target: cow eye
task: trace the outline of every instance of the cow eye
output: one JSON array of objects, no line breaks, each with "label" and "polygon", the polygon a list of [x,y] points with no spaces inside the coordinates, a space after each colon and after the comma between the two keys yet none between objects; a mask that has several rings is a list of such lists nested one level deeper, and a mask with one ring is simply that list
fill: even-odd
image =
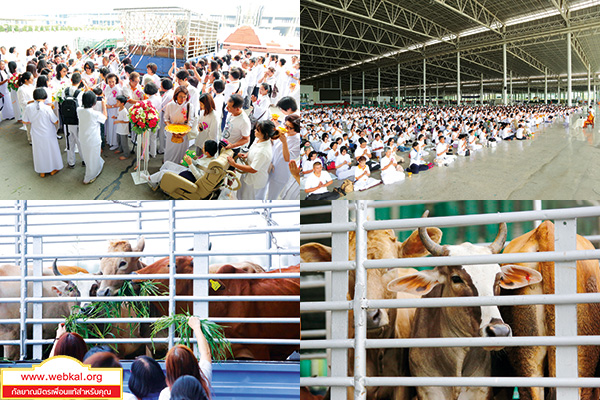
[{"label": "cow eye", "polygon": [[452,282],[455,283],[463,283],[463,281],[461,277],[457,275],[455,275],[451,277]]},{"label": "cow eye", "polygon": [[126,266],[128,264],[124,261],[121,261],[119,264],[119,268],[122,268]]}]

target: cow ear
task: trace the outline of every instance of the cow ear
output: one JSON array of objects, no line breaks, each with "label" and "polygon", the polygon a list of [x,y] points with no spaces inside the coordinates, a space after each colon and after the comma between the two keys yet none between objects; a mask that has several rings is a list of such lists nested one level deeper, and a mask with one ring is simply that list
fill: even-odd
[{"label": "cow ear", "polygon": [[51,288],[51,289],[56,295],[60,297],[64,296],[64,287],[62,291],[58,286],[54,285]]},{"label": "cow ear", "polygon": [[538,283],[542,281],[542,275],[537,271],[530,268],[517,265],[505,265],[501,267],[501,273],[500,286],[505,289],[515,289]]},{"label": "cow ear", "polygon": [[440,283],[440,276],[438,271],[434,269],[435,270],[422,271],[392,280],[388,285],[388,290],[396,292],[403,292],[421,296],[430,292],[434,287]]},{"label": "cow ear", "polygon": [[331,262],[331,248],[327,246],[322,245],[318,243],[307,243],[309,244],[302,245],[300,249],[300,254],[302,262]]},{"label": "cow ear", "polygon": [[[416,230],[403,242],[398,244],[398,258],[403,258],[422,257],[426,256],[430,254],[428,250],[424,246],[419,236],[418,230]],[[429,235],[429,236],[434,242],[440,244],[442,236],[442,231],[438,228],[434,227],[430,227],[426,229]]]}]

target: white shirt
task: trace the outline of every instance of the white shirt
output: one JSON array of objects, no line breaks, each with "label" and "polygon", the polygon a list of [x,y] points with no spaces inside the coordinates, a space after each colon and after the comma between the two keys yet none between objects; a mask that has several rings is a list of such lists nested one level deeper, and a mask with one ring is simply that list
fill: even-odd
[{"label": "white shirt", "polygon": [[250,122],[245,112],[241,112],[238,116],[234,116],[230,113],[227,118],[225,126],[222,137],[227,140],[231,144],[238,142],[243,137],[250,137]]},{"label": "white shirt", "polygon": [[255,141],[250,148],[247,159],[247,164],[253,168],[257,173],[247,173],[244,181],[256,189],[264,187],[266,185],[268,178],[268,171],[272,156],[272,148],[270,140],[267,140],[262,142]]},{"label": "white shirt", "polygon": [[[309,174],[306,178],[305,183],[305,189],[309,189],[317,187],[321,183],[326,183],[333,180],[327,171],[322,170],[319,178],[313,173]],[[310,193],[311,194],[320,194],[328,192],[327,187],[322,187]]]},{"label": "white shirt", "polygon": [[[116,128],[116,133],[120,135],[128,135],[129,133],[129,124],[119,123],[115,124]],[[123,107],[123,109],[118,111],[116,120],[121,121],[129,121],[129,114],[127,108]]]},{"label": "white shirt", "polygon": [[260,95],[257,100],[254,104],[253,116],[259,121],[268,120],[270,117],[269,109],[270,103],[269,97],[266,95]]}]

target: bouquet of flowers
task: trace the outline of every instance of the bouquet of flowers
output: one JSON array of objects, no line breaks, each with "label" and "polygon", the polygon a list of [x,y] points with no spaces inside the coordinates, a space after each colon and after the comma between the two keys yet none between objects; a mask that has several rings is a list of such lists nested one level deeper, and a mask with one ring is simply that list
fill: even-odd
[{"label": "bouquet of flowers", "polygon": [[53,97],[54,97],[53,102],[55,98],[58,102],[60,104],[64,101],[65,95],[65,89],[69,86],[65,85],[58,90]]},{"label": "bouquet of flowers", "polygon": [[129,115],[133,130],[137,135],[143,134],[144,131],[148,130],[152,132],[156,131],[159,120],[159,116],[157,111],[150,101],[140,101],[131,107],[129,111]]},{"label": "bouquet of flowers", "polygon": [[15,73],[9,78],[8,85],[9,90],[16,91],[17,91],[19,86],[18,82],[19,76],[18,78],[18,74]]}]

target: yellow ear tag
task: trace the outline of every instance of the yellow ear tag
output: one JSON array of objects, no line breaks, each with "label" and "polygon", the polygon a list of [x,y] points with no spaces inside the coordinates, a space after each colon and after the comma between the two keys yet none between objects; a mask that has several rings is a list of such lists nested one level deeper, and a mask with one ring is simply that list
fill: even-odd
[{"label": "yellow ear tag", "polygon": [[217,291],[222,285],[217,281],[211,279],[209,280],[211,285],[211,286],[214,291]]}]

